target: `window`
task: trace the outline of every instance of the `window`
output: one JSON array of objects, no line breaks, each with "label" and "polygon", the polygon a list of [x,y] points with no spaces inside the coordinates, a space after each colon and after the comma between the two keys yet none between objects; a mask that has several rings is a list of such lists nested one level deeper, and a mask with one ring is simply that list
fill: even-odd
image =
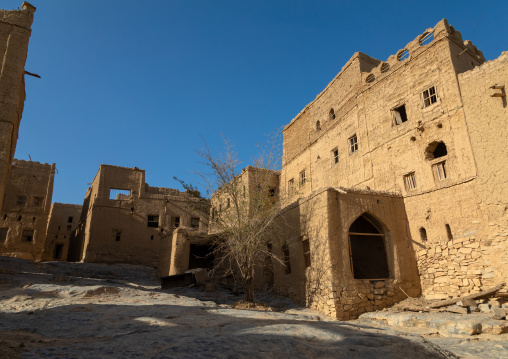
[{"label": "window", "polygon": [[427,237],[427,233],[425,228],[424,227],[420,227],[419,231],[422,242],[426,242],[428,238]]},{"label": "window", "polygon": [[354,135],[348,139],[349,147],[350,151],[349,149],[350,154],[352,154],[358,151],[358,143],[357,136],[356,134]]},{"label": "window", "polygon": [[373,74],[369,74],[366,78],[366,82],[369,83],[371,83],[375,81],[375,75]]},{"label": "window", "polygon": [[111,188],[110,191],[109,199],[114,200],[126,200],[130,198],[131,192],[129,189],[125,190],[126,189],[117,189]]},{"label": "window", "polygon": [[191,228],[198,229],[199,227],[200,222],[200,218],[196,218],[195,217],[191,218]]},{"label": "window", "polygon": [[216,217],[216,208],[214,207],[212,207],[212,211],[211,215],[212,219],[215,219]]},{"label": "window", "polygon": [[394,108],[393,111],[395,121],[396,125],[400,125],[408,120],[406,112],[405,105],[401,105],[401,106]]},{"label": "window", "polygon": [[311,263],[310,250],[310,246],[309,239],[306,239],[302,241],[303,250],[304,260],[305,267],[310,267]]},{"label": "window", "polygon": [[449,224],[445,224],[446,232],[447,232],[447,236],[448,240],[452,240],[453,239],[453,235],[450,227]]},{"label": "window", "polygon": [[339,153],[338,148],[336,148],[332,150],[332,162],[333,164],[337,164],[339,161]]},{"label": "window", "polygon": [[25,196],[17,196],[16,203],[16,205],[20,206],[24,206],[26,205],[27,197]]},{"label": "window", "polygon": [[356,219],[351,225],[349,229],[350,254],[352,271],[355,279],[380,279],[389,277],[389,270],[384,240],[384,235],[381,224],[370,215],[366,213]]},{"label": "window", "polygon": [[32,242],[33,240],[34,234],[34,230],[23,230],[22,237],[22,241]]},{"label": "window", "polygon": [[410,173],[405,175],[404,177],[404,181],[407,192],[408,191],[415,189],[417,186],[414,172],[412,172]]},{"label": "window", "polygon": [[387,63],[383,63],[380,70],[381,70],[382,74],[383,73],[387,72],[390,68],[390,65]]},{"label": "window", "polygon": [[274,197],[276,193],[276,188],[272,187],[270,187],[268,193],[269,197]]},{"label": "window", "polygon": [[148,220],[147,227],[157,228],[159,225],[159,216],[155,215],[148,215]]},{"label": "window", "polygon": [[[180,225],[180,217],[178,216],[174,216],[176,217],[171,217],[171,224],[173,228],[178,228]],[[212,214],[213,216],[213,213]]]},{"label": "window", "polygon": [[53,254],[53,258],[56,259],[61,259],[63,250],[63,244],[56,244],[54,248]]},{"label": "window", "polygon": [[120,241],[121,237],[121,230],[113,229],[112,232],[112,238],[116,241]]},{"label": "window", "polygon": [[445,165],[446,161],[444,161],[434,165],[436,175],[439,181],[441,181],[447,178],[447,174],[446,167]]},{"label": "window", "polygon": [[399,53],[397,57],[399,61],[403,61],[407,59],[408,59],[410,54],[408,50],[405,49],[403,50]]},{"label": "window", "polygon": [[430,143],[427,147],[425,151],[425,158],[428,160],[434,159],[446,156],[447,154],[447,148],[445,143],[441,141],[442,142],[435,142],[437,141]]},{"label": "window", "polygon": [[288,181],[288,192],[290,195],[293,194],[294,190],[294,180],[293,178]]},{"label": "window", "polygon": [[36,207],[42,207],[43,205],[44,198],[42,197],[34,197],[33,205]]},{"label": "window", "polygon": [[420,44],[424,46],[429,44],[434,40],[434,36],[433,32],[429,33],[424,33],[420,39]]},{"label": "window", "polygon": [[230,202],[230,198],[227,198],[227,208],[230,208],[231,203]]},{"label": "window", "polygon": [[284,243],[282,247],[283,254],[284,258],[285,272],[285,274],[290,274],[291,272],[291,265],[290,260],[289,247],[287,243]]},{"label": "window", "polygon": [[316,129],[315,127],[316,131],[320,131],[321,129],[320,121],[318,120],[316,123]]},{"label": "window", "polygon": [[0,228],[0,242],[5,242],[5,241],[7,237],[8,232],[8,228]]},{"label": "window", "polygon": [[72,224],[68,224],[67,226],[67,230],[71,230],[72,228]]},{"label": "window", "polygon": [[331,120],[335,119],[336,116],[333,108],[331,108],[329,112],[329,119]]},{"label": "window", "polygon": [[70,216],[68,218],[68,223],[73,223],[73,218],[74,217]]},{"label": "window", "polygon": [[300,181],[299,179],[300,186],[304,186],[306,181],[305,170],[304,170],[300,172],[299,177]]},{"label": "window", "polygon": [[437,102],[437,95],[436,90],[434,86],[433,86],[428,89],[424,91],[423,91],[422,95],[423,99],[423,107],[425,108]]}]

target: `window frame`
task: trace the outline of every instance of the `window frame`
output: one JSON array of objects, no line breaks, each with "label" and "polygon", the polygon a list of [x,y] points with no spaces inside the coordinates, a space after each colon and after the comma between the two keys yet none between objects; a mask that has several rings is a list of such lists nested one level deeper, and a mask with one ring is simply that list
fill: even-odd
[{"label": "window frame", "polygon": [[442,161],[440,161],[434,164],[433,165],[435,175],[437,180],[441,182],[449,178],[446,164],[446,160]]},{"label": "window frame", "polygon": [[[437,89],[435,85],[432,85],[421,92],[421,96],[423,108],[428,108],[437,103],[438,103],[438,95]],[[435,93],[431,93],[431,90],[435,91],[433,92]]]},{"label": "window frame", "polygon": [[[181,218],[180,216],[171,216],[171,224],[172,228],[179,228],[181,223],[180,224]],[[215,210],[215,208],[212,209]],[[212,214],[213,216],[213,213]]]},{"label": "window frame", "polygon": [[356,134],[354,134],[348,138],[349,154],[351,155],[357,152],[358,152],[359,148],[358,142],[358,138]]},{"label": "window frame", "polygon": [[[192,229],[199,229],[200,225],[200,217],[191,217],[191,220],[190,225]],[[194,223],[192,223],[196,221],[194,220],[197,220],[197,225]]]},{"label": "window frame", "polygon": [[33,206],[36,207],[43,207],[44,201],[44,197],[37,196],[33,198]]},{"label": "window frame", "polygon": [[301,187],[305,186],[306,182],[306,176],[305,169],[299,172],[299,186]]},{"label": "window frame", "polygon": [[[147,215],[147,227],[152,228],[158,228],[159,226],[159,215]],[[152,217],[152,219],[149,218]]]},{"label": "window frame", "polygon": [[26,206],[27,202],[27,196],[17,196],[16,199],[16,205],[22,207]]},{"label": "window frame", "polygon": [[338,147],[336,147],[332,149],[331,152],[332,165],[337,165],[339,163],[340,159],[339,154]]},{"label": "window frame", "polygon": [[119,242],[121,239],[122,230],[120,229],[112,229],[112,238],[114,241]]},{"label": "window frame", "polygon": [[404,184],[406,191],[412,191],[416,190],[417,186],[416,178],[415,173],[414,171],[408,173],[403,176]]}]

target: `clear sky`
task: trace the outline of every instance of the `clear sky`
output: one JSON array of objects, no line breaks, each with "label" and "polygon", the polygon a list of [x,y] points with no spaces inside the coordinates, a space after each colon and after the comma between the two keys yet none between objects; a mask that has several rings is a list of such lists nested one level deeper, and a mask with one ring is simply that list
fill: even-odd
[{"label": "clear sky", "polygon": [[[56,164],[58,172],[55,177],[53,201],[80,204],[101,163],[146,169],[146,182],[153,186],[181,188],[172,176],[196,183],[191,173],[200,169],[200,158],[195,154],[202,146],[202,135],[213,149],[221,149],[221,133],[232,141],[244,166],[249,165],[257,143],[265,142],[265,134],[275,131],[287,124],[328,84],[355,52],[360,51],[383,61],[444,18],[482,51],[489,61],[508,49],[508,0],[421,1],[279,1],[201,0],[163,1],[31,0],[36,9],[25,70],[42,75],[41,79],[26,76],[26,100],[15,158]],[[21,6],[22,0],[2,0],[0,8],[15,9]]]}]

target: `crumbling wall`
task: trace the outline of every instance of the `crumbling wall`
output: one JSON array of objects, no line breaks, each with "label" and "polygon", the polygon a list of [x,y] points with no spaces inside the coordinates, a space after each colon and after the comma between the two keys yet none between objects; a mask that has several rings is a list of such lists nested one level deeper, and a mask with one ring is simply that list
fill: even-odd
[{"label": "crumbling wall", "polygon": [[[10,173],[11,164],[13,160],[17,141],[20,122],[23,110],[25,97],[24,85],[24,69],[28,48],[28,43],[31,32],[30,28],[34,18],[35,7],[24,1],[22,10],[0,10],[0,56],[2,60],[0,67],[0,201],[3,199]],[[0,202],[0,210],[3,208]]]},{"label": "crumbling wall", "polygon": [[58,203],[53,203],[49,215],[46,238],[41,260],[46,261],[66,261],[69,249],[69,242],[71,235],[77,228],[82,209],[81,205]]},{"label": "crumbling wall", "polygon": [[55,164],[42,164],[38,162],[14,160],[11,172],[6,188],[6,193],[0,215],[0,228],[5,232],[5,239],[0,246],[0,254],[31,260],[40,259],[46,241],[46,231],[52,198],[55,169]]}]

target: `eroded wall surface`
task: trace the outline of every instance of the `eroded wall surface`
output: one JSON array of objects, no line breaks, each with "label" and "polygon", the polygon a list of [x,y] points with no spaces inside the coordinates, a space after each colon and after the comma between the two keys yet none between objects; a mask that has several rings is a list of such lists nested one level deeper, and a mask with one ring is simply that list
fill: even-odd
[{"label": "eroded wall surface", "polygon": [[[10,169],[14,156],[18,136],[18,132],[24,105],[25,97],[24,68],[27,55],[29,38],[31,34],[31,27],[33,20],[35,7],[24,1],[22,10],[0,10],[0,56],[2,60],[0,64],[0,201],[4,196],[10,173]],[[0,211],[3,205],[0,203]]]},{"label": "eroded wall surface", "polygon": [[4,255],[33,260],[39,260],[44,249],[48,219],[51,205],[56,164],[51,164],[19,160],[14,160],[6,191],[0,216],[0,227],[1,235],[0,254]]},{"label": "eroded wall surface", "polygon": [[[486,64],[482,53],[469,41],[463,41],[461,34],[443,20],[433,28],[427,30],[383,62],[359,53],[354,55],[330,84],[283,130],[284,140],[283,167],[281,173],[281,191],[288,193],[286,205],[329,186],[380,191],[393,193],[403,198],[409,235],[418,260],[422,293],[428,297],[440,298],[479,291],[505,276],[506,258],[499,255],[493,259],[488,248],[493,242],[497,252],[505,253],[506,219],[505,169],[499,169],[506,160],[506,116],[505,97],[490,97],[489,87],[506,78],[506,56]],[[492,108],[491,100],[497,101],[499,106]]]},{"label": "eroded wall surface", "polygon": [[69,249],[69,240],[72,234],[77,228],[82,209],[82,205],[58,203],[53,203],[50,210],[47,229],[46,241],[42,255],[42,261],[63,261],[67,260],[67,256]]},{"label": "eroded wall surface", "polygon": [[[145,170],[107,165],[102,165],[87,193],[76,235],[72,239],[70,259],[88,262],[120,262],[158,267],[160,259],[169,255],[160,251],[164,248],[171,250],[171,244],[174,229],[182,227],[198,232],[208,230],[208,219],[209,205],[192,194],[168,188],[152,187],[145,183]],[[75,258],[78,251],[80,258]]]}]

